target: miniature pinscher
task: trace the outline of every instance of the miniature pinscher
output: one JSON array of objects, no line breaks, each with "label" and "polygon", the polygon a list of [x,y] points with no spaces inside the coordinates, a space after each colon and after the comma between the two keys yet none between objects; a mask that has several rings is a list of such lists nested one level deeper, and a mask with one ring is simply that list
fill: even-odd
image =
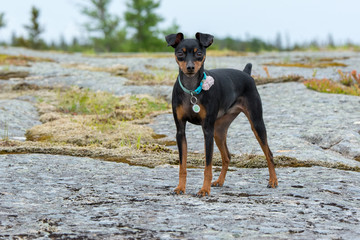
[{"label": "miniature pinscher", "polygon": [[[185,133],[186,122],[202,126],[205,142],[205,157],[206,159],[203,185],[197,196],[203,196],[210,195],[210,190],[211,186],[218,187],[223,186],[230,161],[230,154],[226,142],[226,138],[228,129],[233,120],[242,112],[246,115],[251,125],[252,130],[262,149],[266,157],[270,176],[269,178],[268,187],[273,188],[277,187],[278,183],[273,160],[273,156],[268,144],[266,130],[262,114],[262,103],[253,78],[251,76],[251,70],[252,66],[249,62],[243,71],[232,69],[221,69],[205,70],[204,65],[206,54],[206,50],[213,42],[213,36],[209,34],[199,33],[195,35],[196,39],[184,39],[183,33],[171,34],[165,37],[167,44],[175,49],[175,59],[179,67],[179,74],[173,88],[172,99],[172,109],[177,131],[176,138],[179,154],[179,183],[173,192],[176,194],[181,194],[185,193],[187,172],[186,168],[187,156],[187,143]],[[216,181],[211,183],[212,179],[212,160],[214,143],[213,138],[221,154],[222,162],[222,168],[219,177]]]}]

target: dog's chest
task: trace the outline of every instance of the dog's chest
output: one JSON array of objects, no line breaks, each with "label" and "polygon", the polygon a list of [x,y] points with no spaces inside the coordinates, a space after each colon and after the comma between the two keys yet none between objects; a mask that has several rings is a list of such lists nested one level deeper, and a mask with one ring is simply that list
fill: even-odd
[{"label": "dog's chest", "polygon": [[190,101],[190,100],[185,99],[181,104],[176,107],[176,110],[178,118],[181,119],[188,121],[194,124],[201,124],[205,118],[207,113],[205,106],[200,103],[202,102],[197,101],[195,104],[198,105],[198,106],[200,110],[199,112],[195,112],[193,108],[194,104],[192,104]]}]

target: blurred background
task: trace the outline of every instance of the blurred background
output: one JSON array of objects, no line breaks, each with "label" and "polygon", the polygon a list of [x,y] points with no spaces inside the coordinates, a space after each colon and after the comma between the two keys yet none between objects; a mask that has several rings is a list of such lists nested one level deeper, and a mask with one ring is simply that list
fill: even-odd
[{"label": "blurred background", "polygon": [[210,0],[184,0],[178,1],[162,0],[59,0],[55,1],[43,0],[1,0],[0,9],[0,45],[15,46],[47,50],[58,50],[72,52],[144,52],[171,51],[165,44],[164,36],[170,33],[183,32],[186,37],[193,38],[196,31],[214,34],[215,40],[212,50],[247,51],[251,52],[270,51],[317,50],[329,50],[333,49],[350,50],[360,50],[360,31],[358,30],[360,1],[356,0],[272,0],[226,0],[222,1]]}]

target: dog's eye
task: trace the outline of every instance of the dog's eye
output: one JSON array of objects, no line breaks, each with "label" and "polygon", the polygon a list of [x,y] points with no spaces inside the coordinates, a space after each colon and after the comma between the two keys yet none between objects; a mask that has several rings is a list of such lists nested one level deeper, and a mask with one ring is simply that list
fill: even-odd
[{"label": "dog's eye", "polygon": [[178,52],[177,51],[176,56],[181,58],[185,56],[186,55],[182,52]]},{"label": "dog's eye", "polygon": [[196,52],[196,56],[198,57],[202,57],[203,53],[202,55],[202,52],[198,52],[200,51]]}]

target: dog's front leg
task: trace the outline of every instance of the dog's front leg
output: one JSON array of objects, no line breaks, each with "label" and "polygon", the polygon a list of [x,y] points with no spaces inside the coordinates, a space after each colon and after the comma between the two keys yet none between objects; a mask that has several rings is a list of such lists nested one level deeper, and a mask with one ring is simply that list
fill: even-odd
[{"label": "dog's front leg", "polygon": [[198,191],[197,196],[201,197],[203,196],[210,195],[210,191],[212,179],[212,162],[214,143],[214,123],[208,121],[207,120],[203,126],[203,130],[205,143],[205,154],[206,162],[205,160],[204,180],[203,185],[199,192]]},{"label": "dog's front leg", "polygon": [[181,120],[176,120],[177,133],[176,136],[177,143],[179,155],[179,183],[177,187],[175,188],[174,193],[177,194],[183,194],[185,193],[186,185],[187,169],[186,171],[187,153],[187,143],[186,139],[185,130],[186,122]]}]

